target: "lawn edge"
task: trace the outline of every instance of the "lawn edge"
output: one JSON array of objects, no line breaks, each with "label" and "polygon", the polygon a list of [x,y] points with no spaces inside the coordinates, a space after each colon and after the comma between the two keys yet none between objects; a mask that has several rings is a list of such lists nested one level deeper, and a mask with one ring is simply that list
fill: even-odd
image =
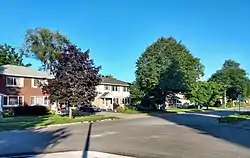
[{"label": "lawn edge", "polygon": [[110,118],[104,119],[106,118],[102,119],[93,121],[82,121],[69,123],[55,124],[40,126],[33,127],[29,127],[24,129],[20,129],[6,130],[1,130],[0,132],[6,132],[4,131],[13,132],[19,131],[30,130],[37,130],[49,127],[56,127],[65,126],[74,125],[81,124],[92,123],[96,122],[113,121],[121,119],[118,117],[114,117],[116,118]]}]

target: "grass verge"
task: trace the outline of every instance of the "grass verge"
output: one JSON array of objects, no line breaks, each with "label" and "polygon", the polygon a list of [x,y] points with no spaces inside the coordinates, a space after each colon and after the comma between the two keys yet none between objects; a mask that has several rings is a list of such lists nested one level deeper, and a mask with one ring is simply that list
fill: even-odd
[{"label": "grass verge", "polygon": [[249,119],[250,119],[250,115],[247,115],[243,113],[241,114],[234,114],[224,117],[218,118],[218,122],[220,123],[224,123],[235,124],[242,121]]},{"label": "grass verge", "polygon": [[119,119],[118,117],[108,116],[97,115],[83,116],[76,117],[72,119],[66,116],[64,117],[57,115],[49,115],[45,116],[36,116],[10,117],[3,118],[0,122],[0,131],[9,130],[20,130],[32,127],[46,126],[50,125],[61,124],[72,123],[79,122],[98,121],[108,119]]}]

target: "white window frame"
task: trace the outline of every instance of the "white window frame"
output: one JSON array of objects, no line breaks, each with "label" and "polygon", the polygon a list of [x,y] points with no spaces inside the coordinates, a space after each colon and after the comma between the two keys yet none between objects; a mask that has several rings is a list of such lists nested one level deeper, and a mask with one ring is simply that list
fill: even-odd
[{"label": "white window frame", "polygon": [[41,81],[39,82],[44,82],[42,83],[47,84],[47,81],[42,79],[36,78],[32,78],[31,81],[31,86],[34,88],[38,88],[38,86],[35,86],[35,79]]},{"label": "white window frame", "polygon": [[[2,95],[2,101],[3,107],[12,107],[23,106],[24,104],[24,96],[22,95]],[[9,105],[9,97],[18,97],[18,103],[17,105]],[[4,97],[7,97],[7,105],[4,105]],[[22,103],[23,104],[19,105],[19,101],[20,99],[19,98],[22,97]]]},{"label": "white window frame", "polygon": [[[113,92],[118,91],[119,91],[119,86],[113,85],[112,87],[112,91],[115,91]],[[115,89],[115,87],[116,87],[116,88]]]},{"label": "white window frame", "polygon": [[106,91],[110,91],[110,86],[108,85],[104,85],[104,90]]},{"label": "white window frame", "polygon": [[129,92],[128,87],[124,86],[123,88],[123,92],[128,92],[128,90]]},{"label": "white window frame", "polygon": [[[48,96],[35,96],[30,96],[30,105],[33,106],[40,105],[36,103],[38,101],[35,99],[39,98],[43,98],[43,104],[40,106],[48,106],[49,104],[49,100]],[[34,97],[35,103],[33,104],[31,104],[31,98]],[[44,104],[45,100],[46,97],[47,97],[47,104]]]},{"label": "white window frame", "polygon": [[[8,77],[5,78],[6,86],[7,87],[23,87],[23,83],[24,79],[19,77],[6,76]],[[10,78],[15,79],[19,79],[19,85],[12,85],[8,84],[8,79]]]}]

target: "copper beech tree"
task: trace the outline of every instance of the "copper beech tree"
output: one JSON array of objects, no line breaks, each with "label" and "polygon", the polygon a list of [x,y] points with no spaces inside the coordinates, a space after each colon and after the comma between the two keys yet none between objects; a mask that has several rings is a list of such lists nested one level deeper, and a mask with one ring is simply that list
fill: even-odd
[{"label": "copper beech tree", "polygon": [[[54,73],[55,75],[53,79],[49,80],[47,85],[43,86],[43,91],[49,94],[51,101],[64,102],[68,102],[70,106],[80,106],[90,104],[94,99],[96,95],[96,86],[101,82],[101,78],[99,74],[100,66],[95,66],[94,62],[89,56],[89,50],[82,52],[80,49],[73,45],[69,45],[59,55],[53,63],[53,67],[55,67]],[[72,112],[69,113],[70,117],[72,117]]]}]

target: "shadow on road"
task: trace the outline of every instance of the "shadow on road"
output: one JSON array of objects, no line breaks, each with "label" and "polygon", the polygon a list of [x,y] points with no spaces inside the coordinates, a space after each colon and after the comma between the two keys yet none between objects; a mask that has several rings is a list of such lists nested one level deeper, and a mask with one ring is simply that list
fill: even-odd
[{"label": "shadow on road", "polygon": [[15,131],[8,131],[0,132],[0,156],[8,156],[29,155],[34,155],[43,153],[48,147],[52,147],[59,143],[70,135],[68,131],[64,128],[61,128],[53,130],[50,131],[46,130],[46,131],[41,129],[39,130],[35,130]]},{"label": "shadow on road", "polygon": [[[217,119],[218,118],[213,115],[225,116],[232,113],[235,113],[235,111],[226,111],[222,110],[224,111],[219,111],[201,112],[197,113],[177,114],[148,114],[154,117],[160,118],[177,124],[183,126],[197,130],[198,135],[199,134],[203,134],[208,135],[236,144],[249,148],[250,148],[250,131],[245,130],[222,124],[217,123]],[[212,115],[214,116],[200,115],[201,114],[207,114]]]},{"label": "shadow on road", "polygon": [[86,140],[84,149],[83,153],[82,158],[87,158],[88,157],[88,153],[90,145],[90,140],[92,127],[92,123],[89,124],[88,132],[86,136]]}]

